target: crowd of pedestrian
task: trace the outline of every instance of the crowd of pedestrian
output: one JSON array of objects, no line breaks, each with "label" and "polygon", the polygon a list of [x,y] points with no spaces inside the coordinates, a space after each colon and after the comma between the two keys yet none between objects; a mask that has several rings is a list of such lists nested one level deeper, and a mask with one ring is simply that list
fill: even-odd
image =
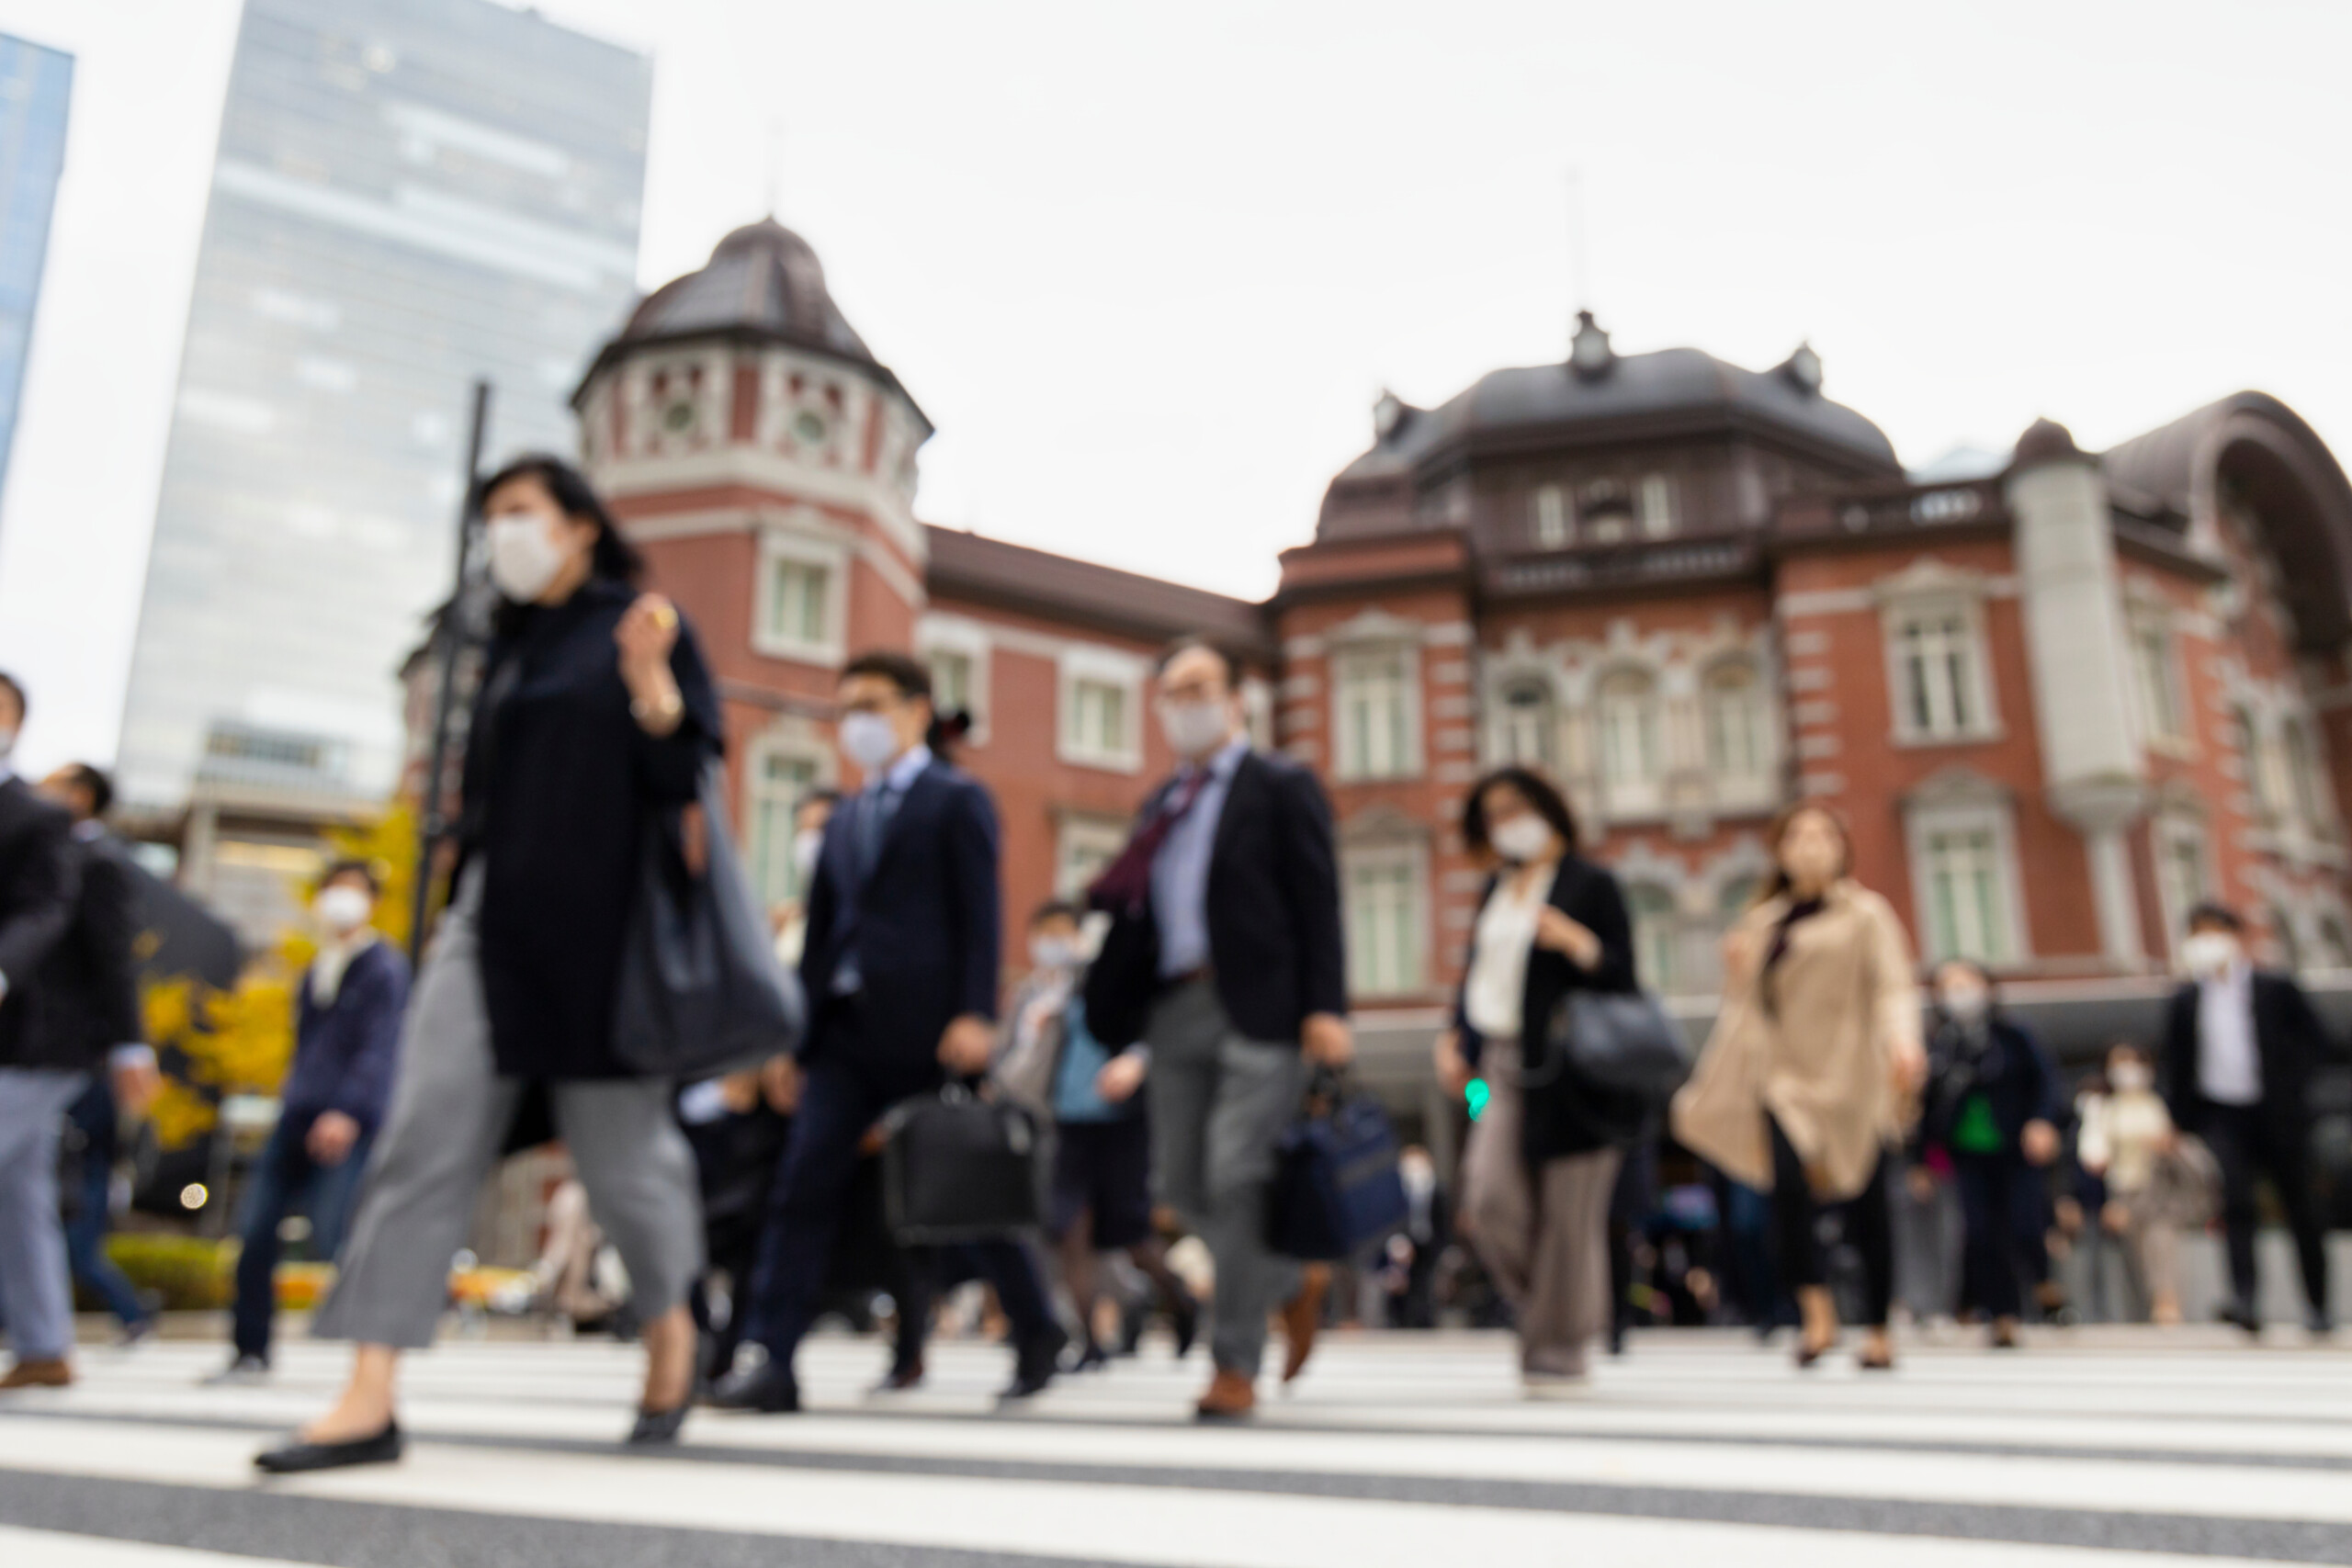
[{"label": "crowd of pedestrian", "polygon": [[[674,1441],[693,1405],[775,1416],[801,1408],[797,1349],[828,1311],[891,1321],[882,1393],[919,1386],[939,1301],[979,1287],[1011,1350],[1010,1402],[1129,1353],[1156,1310],[1181,1358],[1206,1339],[1200,1420],[1247,1419],[1278,1322],[1281,1381],[1296,1379],[1335,1314],[1429,1327],[1445,1312],[1512,1328],[1529,1395],[1573,1395],[1642,1323],[1793,1325],[1797,1364],[1815,1366],[1857,1323],[1860,1368],[1892,1369],[1895,1316],[1973,1316],[2000,1348],[2065,1306],[2057,1254],[2117,1250],[2153,1322],[2181,1321],[2180,1240],[2218,1214],[2227,1243],[2227,1320],[2256,1329],[2257,1186],[2267,1180],[2294,1235],[2312,1331],[2330,1329],[2324,1231],[2310,1163],[2312,1075],[2338,1049],[2292,976],[2255,967],[2231,909],[2199,905],[2160,1041],[2120,1043],[2074,1091],[1981,964],[1948,961],[1923,978],[1889,901],[1853,879],[1846,823],[1826,805],[1800,802],[1773,823],[1770,884],[1724,940],[1724,992],[1710,1038],[1665,1086],[1611,1072],[1587,1030],[1632,1031],[1609,1050],[1684,1050],[1647,1036],[1627,900],[1556,785],[1532,767],[1498,768],[1466,791],[1459,835],[1488,871],[1433,1070],[1472,1118],[1456,1177],[1416,1145],[1393,1158],[1398,1217],[1343,1269],[1278,1248],[1268,1227],[1295,1121],[1353,1058],[1332,819],[1312,772],[1250,741],[1236,665],[1207,642],[1182,643],[1159,665],[1155,708],[1177,763],[1084,898],[1036,909],[1008,998],[995,804],[954,759],[962,719],[937,703],[925,665],[892,650],[851,659],[837,684],[838,739],[857,787],[798,803],[793,852],[804,894],[763,931],[752,965],[797,1021],[752,1055],[679,1081],[623,1047],[642,1021],[619,1002],[656,877],[718,886],[729,847],[702,802],[725,732],[697,640],[577,471],[535,457],[492,475],[479,493],[499,608],[472,713],[448,895],[419,974],[376,931],[377,869],[338,861],[314,888],[318,953],[300,982],[278,1123],[245,1175],[227,1383],[269,1377],[280,1235],[297,1211],[336,1280],[311,1330],[355,1346],[336,1403],[258,1463],[279,1473],[397,1459],[400,1359],[433,1342],[481,1185],[504,1154],[560,1138],[574,1173],[532,1299],[627,1325],[646,1355],[631,1443]],[[16,1358],[0,1389],[70,1382],[76,1277],[142,1338],[154,1314],[105,1257],[115,1137],[156,1082],[141,1028],[125,857],[105,832],[106,776],[76,764],[33,788],[7,769],[26,694],[0,676],[0,1309]],[[903,1224],[905,1107],[967,1102],[970,1087],[1037,1150],[1033,1222],[949,1235]],[[68,1140],[78,1156],[70,1206],[57,1176]],[[1210,1267],[1178,1267],[1181,1236]]]}]

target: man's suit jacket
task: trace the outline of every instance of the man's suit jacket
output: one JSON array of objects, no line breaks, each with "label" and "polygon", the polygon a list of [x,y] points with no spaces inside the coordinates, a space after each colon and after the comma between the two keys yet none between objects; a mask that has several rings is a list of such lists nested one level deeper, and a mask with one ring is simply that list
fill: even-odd
[{"label": "man's suit jacket", "polygon": [[[2257,970],[2250,978],[2254,1029],[2261,1073],[2264,1112],[2274,1121],[2299,1125],[2308,1120],[2310,1082],[2321,1063],[2340,1054],[2297,982],[2286,974]],[[2188,1131],[2197,1131],[2209,1105],[2199,1085],[2199,986],[2193,982],[2177,989],[2168,1007],[2162,1069],[2162,1090],[2177,1124]]]},{"label": "man's suit jacket", "polygon": [[[1285,757],[1251,750],[1235,771],[1216,831],[1205,895],[1211,967],[1220,1000],[1235,1029],[1250,1041],[1297,1045],[1303,1020],[1314,1013],[1345,1014],[1349,1006],[1330,807],[1313,772]],[[1090,1026],[1105,1045],[1115,1051],[1139,1038],[1151,1000],[1160,991],[1156,924],[1148,900],[1138,913],[1119,912],[1087,979],[1086,1002]],[[1140,819],[1148,823],[1165,805],[1176,784],[1171,779],[1148,802]]]},{"label": "man's suit jacket", "polygon": [[59,1059],[45,1023],[40,971],[52,950],[64,939],[73,920],[81,875],[68,813],[43,800],[19,778],[0,779],[0,973],[8,987],[0,999],[0,1066],[49,1068],[85,1066],[73,1055]]},{"label": "man's suit jacket", "polygon": [[823,1055],[829,1033],[824,1019],[842,957],[854,954],[859,975],[858,1031],[871,1066],[899,1074],[920,1073],[933,1061],[946,1025],[959,1016],[996,1017],[1001,936],[998,823],[992,801],[979,783],[936,759],[908,787],[887,826],[863,888],[856,884],[857,817],[873,803],[861,795],[835,813],[827,830],[809,897],[801,974],[817,1023],[809,1032],[801,1055]]},{"label": "man's suit jacket", "polygon": [[115,840],[103,837],[73,843],[81,880],[70,927],[40,970],[39,984],[47,1052],[60,1066],[94,1067],[114,1047],[143,1039],[134,946],[138,932],[132,872]]}]

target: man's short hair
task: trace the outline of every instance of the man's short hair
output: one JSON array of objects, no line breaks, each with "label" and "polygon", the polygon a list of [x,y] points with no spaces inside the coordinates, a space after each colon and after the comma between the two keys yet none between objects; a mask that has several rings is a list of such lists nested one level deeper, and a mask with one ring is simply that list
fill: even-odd
[{"label": "man's short hair", "polygon": [[369,862],[356,858],[342,858],[330,863],[320,879],[319,886],[323,887],[343,877],[355,875],[364,880],[372,897],[381,896],[381,880],[376,867]]},{"label": "man's short hair", "polygon": [[2195,904],[2188,912],[2186,922],[2188,929],[2194,930],[2201,925],[2217,924],[2233,933],[2243,934],[2245,925],[2244,919],[2230,906],[2215,899],[2204,899]]},{"label": "man's short hair", "polygon": [[0,692],[5,692],[12,698],[16,706],[18,723],[22,722],[28,711],[28,701],[24,687],[15,677],[4,671],[0,671]]},{"label": "man's short hair", "polygon": [[90,815],[95,818],[102,818],[108,813],[115,799],[115,789],[108,775],[94,765],[77,761],[66,764],[61,770],[71,785],[83,791],[88,795]]},{"label": "man's short hair", "polygon": [[1162,673],[1178,659],[1190,651],[1202,650],[1214,656],[1221,666],[1228,692],[1238,693],[1240,688],[1241,668],[1238,660],[1228,649],[1204,636],[1193,635],[1179,638],[1164,650],[1156,670]]},{"label": "man's short hair", "polygon": [[845,664],[840,676],[842,682],[858,676],[876,676],[890,682],[903,698],[932,699],[933,684],[927,665],[906,653],[891,649],[877,649],[860,654]]}]

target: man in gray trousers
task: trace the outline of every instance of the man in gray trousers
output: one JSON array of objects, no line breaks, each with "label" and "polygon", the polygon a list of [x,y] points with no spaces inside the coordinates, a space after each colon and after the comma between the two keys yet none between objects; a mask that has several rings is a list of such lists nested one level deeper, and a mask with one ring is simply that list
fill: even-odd
[{"label": "man in gray trousers", "polygon": [[1167,657],[1159,677],[1159,720],[1182,766],[1145,806],[1133,839],[1089,895],[1114,920],[1085,985],[1089,1027],[1114,1052],[1139,1039],[1150,1049],[1156,1188],[1197,1228],[1216,1261],[1213,1382],[1195,1409],[1202,1421],[1241,1421],[1252,1413],[1269,1312],[1280,1306],[1287,1341],[1283,1382],[1303,1370],[1319,1325],[1329,1269],[1274,1255],[1265,1242],[1265,1209],[1279,1135],[1298,1111],[1310,1064],[1338,1068],[1352,1057],[1330,807],[1313,773],[1289,759],[1251,748],[1232,660],[1204,642],[1186,642]]},{"label": "man in gray trousers", "polygon": [[22,687],[0,674],[0,1303],[16,1360],[0,1381],[0,1390],[70,1384],[73,1328],[70,1276],[56,1175],[62,1116],[85,1086],[95,1058],[77,1031],[55,1027],[37,975],[72,928],[81,882],[70,814],[41,798],[8,762],[27,709]]}]

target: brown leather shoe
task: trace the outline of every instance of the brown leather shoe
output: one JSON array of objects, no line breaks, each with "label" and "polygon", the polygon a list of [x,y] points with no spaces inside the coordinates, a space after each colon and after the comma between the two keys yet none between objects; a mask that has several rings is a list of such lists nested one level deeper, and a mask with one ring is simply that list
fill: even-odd
[{"label": "brown leather shoe", "polygon": [[1281,1319],[1287,1341],[1282,1380],[1285,1384],[1296,1379],[1306,1364],[1321,1325],[1324,1305],[1330,1281],[1330,1269],[1326,1263],[1310,1263],[1303,1266],[1299,1291],[1281,1310]]},{"label": "brown leather shoe", "polygon": [[1217,1369],[1215,1373],[1211,1384],[1196,1406],[1196,1419],[1204,1422],[1228,1422],[1247,1420],[1254,1414],[1255,1395],[1253,1380],[1238,1371]]},{"label": "brown leather shoe", "polygon": [[0,1391],[36,1387],[56,1388],[71,1385],[74,1379],[69,1362],[62,1359],[18,1360],[5,1375],[0,1375]]}]

